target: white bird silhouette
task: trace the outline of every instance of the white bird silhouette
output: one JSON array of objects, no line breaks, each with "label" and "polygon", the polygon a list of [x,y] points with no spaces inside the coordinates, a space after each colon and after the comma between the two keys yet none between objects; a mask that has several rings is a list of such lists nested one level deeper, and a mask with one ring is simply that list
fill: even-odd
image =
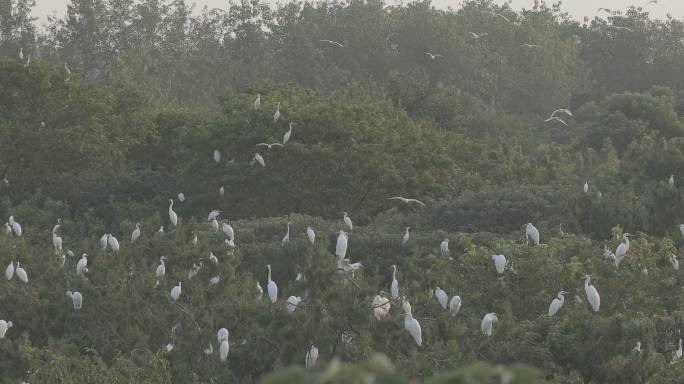
[{"label": "white bird silhouette", "polygon": [[439,54],[434,54],[430,52],[425,52],[425,56],[426,55],[432,60],[443,57],[443,55]]},{"label": "white bird silhouette", "polygon": [[277,146],[284,147],[284,145],[280,143],[260,143],[255,146],[266,146],[269,151],[273,146]]},{"label": "white bird silhouette", "polygon": [[668,181],[668,183],[670,186],[674,186],[674,175],[671,175]]},{"label": "white bird silhouette", "polygon": [[560,118],[556,116],[552,117],[551,117],[545,120],[544,121],[544,122],[557,121],[561,123],[566,126],[568,126],[568,125],[565,121]]},{"label": "white bird silhouette", "polygon": [[447,309],[448,301],[448,296],[447,294],[444,290],[437,286],[435,289],[435,293],[434,293],[437,300],[442,307],[442,308],[446,310]]},{"label": "white bird silhouette", "polygon": [[170,294],[171,298],[175,301],[177,301],[180,296],[182,292],[182,282],[179,282],[177,286],[175,286],[171,289]]},{"label": "white bird silhouette", "polygon": [[225,340],[228,340],[229,338],[229,332],[226,328],[222,328],[217,331],[217,339],[218,343],[220,343]]},{"label": "white bird silhouette", "polygon": [[257,152],[254,156],[252,162],[253,165],[254,163],[255,162],[256,162],[263,167],[265,167],[265,161],[263,157]]},{"label": "white bird silhouette", "polygon": [[679,263],[676,255],[672,254],[668,258],[674,269],[677,270],[679,269]]},{"label": "white bird silhouette", "polygon": [[280,108],[279,110],[280,104],[280,102],[278,102],[277,105],[277,107],[273,117],[273,121],[274,123],[278,121],[281,115]]},{"label": "white bird silhouette", "polygon": [[227,223],[223,223],[222,228],[223,231],[228,238],[233,241],[235,240],[235,235],[233,227],[229,224]]},{"label": "white bird silhouette", "polygon": [[283,144],[286,144],[289,140],[291,136],[293,127],[293,123],[291,121],[289,125],[289,130],[284,134],[283,139]]},{"label": "white bird silhouette", "polygon": [[626,255],[629,249],[630,244],[629,237],[632,235],[628,233],[624,233],[626,234],[623,234],[623,242],[619,244],[615,252],[615,258],[614,262],[617,269],[622,260]]},{"label": "white bird silhouette", "polygon": [[209,342],[207,348],[204,349],[204,351],[205,355],[209,356],[209,355],[213,354],[213,346],[211,342]]},{"label": "white bird silhouette", "polygon": [[169,199],[170,204],[168,209],[168,213],[171,224],[175,227],[177,227],[178,223],[178,216],[176,212],[173,209],[174,200],[173,199]]},{"label": "white bird silhouette", "polygon": [[87,258],[87,254],[83,253],[81,259],[77,262],[76,269],[77,275],[82,275],[88,272],[87,264],[88,262]]},{"label": "white bird silhouette", "polygon": [[272,303],[275,303],[277,299],[278,289],[277,285],[276,284],[271,278],[271,264],[267,265],[268,270],[268,274],[267,289],[269,298]]},{"label": "white bird silhouette", "polygon": [[446,238],[440,243],[440,249],[441,255],[445,257],[449,255],[449,240],[450,239]]},{"label": "white bird silhouette", "polygon": [[344,48],[344,45],[343,45],[338,42],[330,40],[325,39],[321,39],[320,42],[324,42],[330,44],[328,45],[333,45],[337,46],[341,48]]},{"label": "white bird silhouette", "polygon": [[26,284],[27,284],[29,280],[28,279],[27,273],[24,268],[20,267],[20,263],[18,261],[17,263],[15,272],[20,281],[21,281]]},{"label": "white bird silhouette", "polygon": [[399,284],[397,279],[396,278],[397,267],[396,265],[392,265],[391,267],[392,271],[392,280],[390,288],[391,298],[395,299],[399,297]]},{"label": "white bird silhouette", "polygon": [[345,224],[349,229],[350,231],[353,230],[353,224],[351,219],[348,215],[347,212],[343,212],[343,220]]},{"label": "white bird silhouette", "polygon": [[341,230],[339,233],[336,244],[335,253],[335,254],[339,259],[343,259],[346,255],[347,248],[348,242],[348,238],[347,234],[343,231]]},{"label": "white bird silhouette", "polygon": [[210,222],[218,218],[220,214],[221,211],[217,210],[212,210],[208,215],[207,221]]},{"label": "white bird silhouette", "polygon": [[210,261],[216,265],[218,265],[219,261],[217,257],[212,253],[214,252],[210,252],[209,259]]},{"label": "white bird silhouette", "polygon": [[4,339],[9,328],[10,328],[13,326],[13,322],[12,321],[0,320],[0,339]]},{"label": "white bird silhouette", "polygon": [[491,336],[492,335],[493,327],[493,323],[498,321],[498,316],[494,313],[487,313],[483,318],[481,322],[481,330],[483,334],[487,336]]},{"label": "white bird silhouette", "polygon": [[373,297],[372,305],[374,317],[378,320],[381,320],[387,317],[389,313],[391,306],[389,299],[381,295],[377,295]]},{"label": "white bird silhouette", "polygon": [[312,343],[306,354],[305,361],[305,367],[308,369],[314,366],[318,358],[319,354],[318,348],[314,345]]},{"label": "white bird silhouette", "polygon": [[492,258],[494,260],[495,266],[497,273],[502,274],[503,274],[506,264],[506,259],[504,255],[500,254],[496,255],[493,255]]},{"label": "white bird silhouette", "polygon": [[76,291],[68,291],[67,290],[66,295],[72,302],[73,306],[75,310],[80,310],[82,307],[83,302],[83,298],[80,292]]},{"label": "white bird silhouette", "polygon": [[315,238],[316,236],[314,231],[309,225],[306,229],[306,233],[309,240],[311,244],[314,244],[315,242]]},{"label": "white bird silhouette", "polygon": [[473,36],[473,38],[478,39],[482,37],[484,37],[488,35],[488,33],[482,33],[478,34],[474,32],[468,32],[469,34]]},{"label": "white bird silhouette", "polygon": [[595,313],[598,312],[600,307],[600,297],[596,289],[593,285],[590,285],[590,277],[587,273],[585,276],[585,291],[587,299]]},{"label": "white bird silhouette", "polygon": [[15,272],[14,263],[12,260],[9,265],[6,267],[5,272],[5,276],[8,281],[11,280],[14,275]]},{"label": "white bird silhouette", "polygon": [[566,292],[561,290],[558,294],[557,298],[554,298],[551,303],[549,307],[548,314],[550,316],[554,316],[564,304],[564,295]]},{"label": "white bird silhouette", "polygon": [[459,311],[461,306],[461,300],[460,296],[456,295],[457,296],[453,296],[449,303],[449,310],[451,314],[455,317]]},{"label": "white bird silhouette", "polygon": [[421,205],[421,206],[425,206],[426,205],[422,202],[416,199],[400,197],[401,196],[395,196],[397,197],[392,197],[388,199],[394,199],[402,201],[402,202],[407,204],[411,203],[415,203]]},{"label": "white bird silhouette", "polygon": [[161,256],[159,260],[160,262],[155,271],[156,283],[157,286],[160,285],[160,279],[164,277],[166,272],[165,265],[166,256]]},{"label": "white bird silhouette", "polygon": [[540,239],[540,234],[537,228],[531,223],[527,223],[526,226],[526,237],[535,245],[539,245]]},{"label": "white bird silhouette", "polygon": [[295,311],[295,310],[302,300],[301,297],[295,296],[289,296],[286,302],[286,307],[289,313],[291,313]]},{"label": "white bird silhouette", "polygon": [[291,223],[289,220],[287,223],[287,229],[286,233],[283,238],[281,242],[281,245],[285,245],[284,244],[289,242],[290,234],[290,227]]},{"label": "white bird silhouette", "polygon": [[180,203],[183,203],[186,199],[185,194],[181,192],[182,193],[178,193],[177,197]]},{"label": "white bird silhouette", "polygon": [[583,186],[583,191],[584,193],[588,193],[589,191],[589,185],[587,181],[586,180]]},{"label": "white bird silhouette", "polygon": [[409,240],[410,236],[410,231],[409,233],[410,227],[406,227],[404,235],[402,240],[402,244],[406,244]]},{"label": "white bird silhouette", "polygon": [[224,197],[225,193],[225,189],[224,186],[221,186],[218,191],[220,196],[220,197]]},{"label": "white bird silhouette", "polygon": [[134,230],[131,235],[131,242],[135,242],[140,236],[141,234],[140,223],[136,223],[135,229]]},{"label": "white bird silhouette", "polygon": [[257,94],[257,96],[255,100],[254,101],[254,108],[257,109],[260,107],[261,103],[261,95],[259,94]]},{"label": "white bird silhouette", "polygon": [[120,250],[120,246],[117,238],[114,236],[110,234],[108,234],[107,239],[108,244],[112,250],[113,252],[117,252]]},{"label": "white bird silhouette", "polygon": [[223,362],[227,361],[227,359],[230,347],[229,346],[229,342],[226,338],[226,340],[224,340],[220,343],[219,352],[220,361]]},{"label": "white bird silhouette", "polygon": [[420,325],[418,321],[413,317],[411,313],[405,313],[406,320],[405,321],[405,326],[411,336],[419,347],[422,345],[422,333]]},{"label": "white bird silhouette", "polygon": [[221,161],[221,154],[219,150],[217,149],[216,148],[213,152],[213,160],[217,163]]}]

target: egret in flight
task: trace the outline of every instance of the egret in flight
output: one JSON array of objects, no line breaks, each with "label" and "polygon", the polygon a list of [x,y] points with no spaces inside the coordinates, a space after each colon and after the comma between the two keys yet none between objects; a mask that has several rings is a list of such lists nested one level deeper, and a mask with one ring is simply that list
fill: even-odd
[{"label": "egret in flight", "polygon": [[448,301],[448,296],[446,292],[444,290],[437,286],[435,290],[435,296],[437,300],[442,307],[442,308],[446,310],[447,309]]},{"label": "egret in flight", "polygon": [[329,44],[330,45],[339,46],[337,47],[344,48],[344,45],[343,45],[338,42],[326,39],[321,39],[320,42],[324,42]]},{"label": "egret in flight", "polygon": [[526,226],[526,235],[527,239],[531,241],[535,245],[539,245],[540,239],[540,234],[537,228],[531,223],[527,223]]},{"label": "egret in flight", "polygon": [[277,285],[276,284],[271,278],[271,264],[267,265],[268,271],[268,276],[267,289],[269,298],[272,303],[275,303],[277,299],[278,289]]},{"label": "egret in flight", "polygon": [[388,199],[393,199],[402,201],[402,202],[407,204],[411,203],[415,203],[422,206],[424,206],[426,205],[422,202],[416,199],[410,198],[408,198],[397,196],[396,197],[392,197]]},{"label": "egret in flight", "polygon": [[306,230],[306,233],[309,240],[311,244],[314,244],[316,235],[314,231],[309,225]]},{"label": "egret in flight", "polygon": [[587,299],[595,313],[598,312],[600,307],[600,297],[596,289],[593,285],[590,285],[590,277],[587,273],[585,276],[585,291]]},{"label": "egret in flight", "polygon": [[276,142],[277,143],[260,143],[255,146],[266,146],[267,148],[267,150],[272,150],[270,149],[274,146],[277,146],[284,147],[284,145]]},{"label": "egret in flight", "polygon": [[399,296],[399,284],[397,279],[396,278],[397,266],[392,264],[391,269],[392,267],[392,280],[390,288],[391,297],[396,300]]},{"label": "egret in flight", "polygon": [[492,335],[493,327],[493,323],[498,321],[498,317],[497,317],[496,313],[487,313],[483,318],[481,322],[481,330],[483,334],[487,336],[491,336]]},{"label": "egret in flight", "polygon": [[435,60],[436,58],[440,58],[444,56],[440,54],[434,54],[429,52],[425,52],[425,56],[426,54],[431,60]]},{"label": "egret in flight", "polygon": [[456,295],[457,296],[453,296],[449,303],[449,310],[451,314],[455,317],[459,311],[462,303],[460,296]]},{"label": "egret in flight", "polygon": [[478,34],[474,32],[468,32],[473,38],[478,39],[482,37],[484,37],[488,35],[488,33],[482,33]]},{"label": "egret in flight", "polygon": [[173,209],[174,200],[173,199],[169,199],[170,204],[168,209],[168,213],[170,221],[174,227],[176,227],[178,223],[178,216],[176,212]]},{"label": "egret in flight", "polygon": [[557,121],[561,123],[566,126],[568,126],[568,125],[565,121],[560,118],[556,116],[552,117],[551,117],[545,120],[544,121],[544,122]]},{"label": "egret in flight", "polygon": [[72,302],[73,306],[75,310],[79,310],[82,308],[83,298],[80,292],[76,291],[68,291],[67,290],[66,295]]},{"label": "egret in flight", "polygon": [[548,315],[550,316],[554,316],[564,304],[564,297],[565,291],[560,291],[558,294],[557,298],[554,298],[551,303],[548,311]]},{"label": "egret in flight", "polygon": [[314,366],[318,358],[319,354],[318,348],[314,345],[312,343],[306,354],[305,361],[305,367],[308,369]]}]

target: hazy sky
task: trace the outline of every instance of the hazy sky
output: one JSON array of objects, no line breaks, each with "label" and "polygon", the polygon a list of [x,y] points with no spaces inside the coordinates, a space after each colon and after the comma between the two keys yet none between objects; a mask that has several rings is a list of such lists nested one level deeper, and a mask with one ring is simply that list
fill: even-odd
[{"label": "hazy sky", "polygon": [[[615,9],[622,9],[634,4],[646,4],[648,0],[563,0],[563,8],[570,12],[575,18],[581,19],[585,16],[592,16],[596,14],[596,10],[600,7]],[[679,19],[684,18],[684,0],[658,0],[658,4],[649,4],[648,8],[653,16],[663,17],[668,13]],[[36,0],[36,6],[33,14],[43,20],[50,14],[55,12],[60,16],[64,14],[68,0]],[[199,9],[206,5],[211,8],[225,8],[229,0],[193,0]],[[456,8],[459,6],[460,0],[434,0],[432,1],[435,6],[447,8],[449,6]],[[531,8],[534,2],[533,0],[512,0],[514,8]],[[397,2],[397,0],[385,0],[388,4]],[[548,5],[558,0],[547,0]],[[497,0],[498,3],[502,3],[506,0]],[[185,0],[189,3],[193,2],[192,0]],[[275,0],[270,0],[274,3],[279,2]]]}]

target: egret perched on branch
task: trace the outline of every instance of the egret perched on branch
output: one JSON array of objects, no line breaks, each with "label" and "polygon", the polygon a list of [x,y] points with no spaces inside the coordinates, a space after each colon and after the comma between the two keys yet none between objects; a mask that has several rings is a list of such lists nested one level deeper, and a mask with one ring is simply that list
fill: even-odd
[{"label": "egret perched on branch", "polygon": [[496,255],[493,255],[492,258],[494,260],[495,266],[497,273],[502,274],[503,274],[506,264],[506,259],[504,255],[500,254]]},{"label": "egret perched on branch", "polygon": [[219,352],[220,361],[223,362],[227,361],[227,359],[230,347],[229,346],[229,341],[226,339],[220,343]]},{"label": "egret perched on branch", "polygon": [[20,281],[21,281],[26,284],[27,284],[29,280],[28,279],[27,273],[24,268],[20,267],[20,263],[18,261],[17,263],[15,272]]},{"label": "egret perched on branch", "polygon": [[9,224],[11,227],[13,231],[16,236],[21,237],[23,232],[22,229],[22,228],[19,222],[15,221],[13,216],[10,216],[9,219]]},{"label": "egret perched on branch", "polygon": [[526,226],[526,235],[527,239],[531,241],[535,245],[539,245],[540,239],[540,234],[537,228],[531,223],[527,223]]},{"label": "egret perched on branch", "polygon": [[405,327],[407,327],[407,330],[418,346],[422,346],[422,334],[421,327],[418,321],[412,315],[412,313],[408,312],[410,313],[405,313],[406,318],[405,323]]},{"label": "egret perched on branch", "polygon": [[453,296],[449,303],[449,310],[451,314],[455,317],[459,311],[462,303],[461,300],[460,296],[456,295],[457,296]]},{"label": "egret perched on branch", "polygon": [[257,109],[260,107],[261,103],[261,95],[259,94],[257,94],[257,96],[254,102],[254,108]]},{"label": "egret perched on branch", "polygon": [[265,161],[263,157],[257,152],[254,156],[252,162],[253,165],[255,161],[256,162],[263,167],[265,167]]},{"label": "egret perched on branch", "polygon": [[628,233],[624,233],[626,234],[623,234],[623,242],[619,244],[616,250],[615,255],[615,266],[618,267],[620,263],[625,256],[629,249],[630,244],[629,237],[632,235]]},{"label": "egret perched on branch", "polygon": [[679,227],[680,233],[683,238],[684,236],[684,224],[680,224]]},{"label": "egret perched on branch", "polygon": [[306,229],[306,233],[308,238],[312,245],[313,244],[315,243],[315,238],[316,236],[314,231],[309,225]]},{"label": "egret perched on branch", "polygon": [[11,280],[14,275],[15,272],[14,263],[12,260],[9,265],[6,267],[5,272],[5,276],[8,281]]},{"label": "egret perched on branch", "polygon": [[347,212],[343,212],[343,220],[345,224],[349,229],[350,231],[353,230],[353,225],[352,221]]},{"label": "egret perched on branch", "polygon": [[209,356],[209,355],[213,354],[213,346],[211,342],[209,342],[207,348],[204,349],[204,351],[205,355]]},{"label": "egret perched on branch", "polygon": [[392,280],[390,288],[391,298],[395,299],[399,297],[399,284],[396,278],[397,266],[395,265],[391,265],[392,271]]},{"label": "egret perched on branch", "polygon": [[589,191],[589,185],[587,181],[586,180],[583,186],[583,191],[584,193],[588,193]]},{"label": "egret perched on branch", "polygon": [[405,313],[412,313],[412,308],[410,303],[407,299],[406,301],[405,295],[401,297],[402,303],[402,309],[403,309]]},{"label": "egret perched on branch", "polygon": [[449,255],[449,240],[450,239],[446,238],[440,243],[440,249],[441,255],[445,257]]},{"label": "egret perched on branch", "polygon": [[587,273],[585,276],[585,291],[587,299],[595,313],[598,312],[600,307],[600,297],[596,289],[593,285],[590,285],[590,277]]},{"label": "egret perched on branch", "polygon": [[214,232],[218,232],[219,226],[219,224],[217,220],[215,219],[213,219],[210,224],[211,225]]},{"label": "egret perched on branch", "polygon": [[186,199],[185,194],[181,192],[182,193],[178,193],[177,197],[180,203],[183,203]]},{"label": "egret perched on branch", "polygon": [[269,298],[272,303],[275,303],[277,299],[278,289],[277,285],[276,284],[271,278],[271,264],[267,265],[268,270],[268,274],[267,289]]},{"label": "egret perched on branch", "polygon": [[229,332],[226,328],[222,328],[217,331],[217,339],[218,343],[220,343],[225,340],[228,340],[229,336]]},{"label": "egret perched on branch", "polygon": [[679,263],[676,255],[672,254],[668,258],[674,269],[677,270],[679,269]]},{"label": "egret perched on branch", "polygon": [[554,316],[564,304],[564,295],[566,292],[561,290],[558,294],[557,298],[554,298],[551,303],[548,311],[548,315],[550,316]]},{"label": "egret perched on branch", "polygon": [[281,245],[285,245],[284,244],[289,242],[290,236],[290,227],[291,223],[289,220],[287,223],[287,229],[286,233],[283,238],[281,242]]},{"label": "egret perched on branch", "polygon": [[60,227],[60,225],[61,219],[58,219],[56,224],[53,228],[52,234],[53,246],[55,250],[55,254],[58,255],[62,252],[62,246],[63,242],[62,238],[58,235],[58,231]]},{"label": "egret perched on branch", "polygon": [[372,307],[374,316],[377,320],[381,320],[387,317],[389,313],[391,306],[389,299],[381,295],[375,295],[372,302]]},{"label": "egret perched on branch", "polygon": [[225,189],[224,186],[221,186],[218,191],[220,196],[220,197],[224,197],[225,193]]},{"label": "egret perched on branch", "polygon": [[0,320],[0,339],[6,338],[5,337],[6,333],[13,325],[12,321]]},{"label": "egret perched on branch", "polygon": [[447,309],[448,301],[448,296],[446,292],[438,286],[437,286],[435,290],[435,296],[437,300],[442,307],[442,308],[446,310]]},{"label": "egret perched on branch", "polygon": [[277,107],[273,117],[273,121],[274,123],[278,121],[280,117],[281,113],[280,112],[280,102],[278,102],[277,105]]},{"label": "egret perched on branch", "polygon": [[66,295],[72,302],[73,306],[75,310],[79,310],[82,308],[83,298],[80,292],[76,291],[68,291],[67,290]]},{"label": "egret perched on branch", "polygon": [[100,245],[103,251],[105,251],[107,247],[108,243],[108,234],[105,233],[100,239]]},{"label": "egret perched on branch", "polygon": [[218,265],[219,262],[217,257],[210,251],[209,260],[216,265]]},{"label": "egret perched on branch", "polygon": [[348,238],[347,233],[341,230],[339,233],[336,244],[335,253],[335,255],[339,257],[337,258],[343,259],[346,255],[347,248],[348,242]]},{"label": "egret perched on branch", "polygon": [[409,240],[410,235],[409,233],[410,227],[406,227],[405,232],[405,233],[402,240],[402,244],[406,244]]},{"label": "egret perched on branch", "polygon": [[672,174],[669,179],[668,182],[668,183],[670,186],[674,186],[674,175]]},{"label": "egret perched on branch", "polygon": [[306,354],[305,361],[305,367],[308,369],[314,366],[318,358],[319,354],[318,348],[314,345],[312,343]]},{"label": "egret perched on branch", "polygon": [[483,318],[481,322],[481,330],[483,334],[487,336],[491,336],[492,335],[493,327],[493,323],[498,321],[498,317],[497,317],[496,313],[487,313]]},{"label": "egret perched on branch", "polygon": [[173,209],[174,200],[173,199],[169,199],[170,204],[168,209],[168,213],[170,221],[175,228],[178,224],[178,216],[176,212]]},{"label": "egret perched on branch", "polygon": [[223,231],[228,238],[233,241],[235,236],[233,227],[229,224],[227,223],[223,223],[222,228]]},{"label": "egret perched on branch", "polygon": [[398,196],[394,197],[388,198],[389,199],[399,200],[404,203],[408,204],[413,203],[415,203],[422,206],[426,206],[424,205],[426,204],[416,199],[410,198],[406,198]]},{"label": "egret perched on branch", "polygon": [[155,271],[156,283],[157,286],[161,285],[160,284],[160,279],[164,277],[166,272],[165,267],[165,262],[166,258],[165,256],[161,256],[159,260],[160,262]]},{"label": "egret perched on branch", "polygon": [[171,289],[170,294],[171,298],[175,301],[179,298],[182,292],[182,282],[179,282],[177,286],[175,286]]},{"label": "egret perched on branch", "polygon": [[221,211],[217,210],[212,210],[208,215],[207,221],[210,222],[218,218],[220,214]]},{"label": "egret perched on branch", "polygon": [[283,139],[283,144],[286,144],[289,140],[291,136],[293,127],[293,123],[291,121],[289,124],[289,130],[284,134]]},{"label": "egret perched on branch", "polygon": [[301,297],[295,296],[289,296],[286,302],[286,307],[289,313],[291,313],[295,310],[302,300]]},{"label": "egret perched on branch", "polygon": [[117,238],[114,236],[110,234],[108,234],[107,239],[107,241],[113,252],[118,252],[120,248],[120,246]]},{"label": "egret perched on branch", "polygon": [[141,234],[140,223],[136,223],[135,229],[134,230],[131,235],[131,242],[135,242],[140,236]]},{"label": "egret perched on branch", "polygon": [[217,149],[216,148],[213,152],[213,160],[217,163],[221,161],[221,154],[219,150]]},{"label": "egret perched on branch", "polygon": [[88,262],[87,258],[87,254],[83,253],[81,259],[77,262],[76,269],[77,275],[82,275],[87,272],[88,272],[87,264]]}]

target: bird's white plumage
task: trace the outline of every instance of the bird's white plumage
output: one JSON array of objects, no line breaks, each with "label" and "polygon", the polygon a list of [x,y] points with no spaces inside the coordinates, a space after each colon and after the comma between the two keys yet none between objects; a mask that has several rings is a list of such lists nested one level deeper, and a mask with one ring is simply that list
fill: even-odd
[{"label": "bird's white plumage", "polygon": [[11,328],[13,325],[12,321],[0,320],[0,339],[4,339],[9,328]]},{"label": "bird's white plumage", "polygon": [[286,144],[290,139],[292,132],[293,127],[293,123],[290,123],[289,126],[289,130],[284,134],[283,139],[283,144]]},{"label": "bird's white plumage", "polygon": [[526,237],[535,245],[539,245],[540,239],[540,234],[537,228],[531,223],[527,223],[526,226]]},{"label": "bird's white plumage", "polygon": [[551,303],[549,307],[548,314],[550,316],[554,316],[564,304],[564,291],[560,291],[558,294],[557,298],[554,298]]},{"label": "bird's white plumage", "polygon": [[453,296],[449,303],[449,310],[451,314],[455,317],[458,313],[460,309],[462,302],[460,296],[456,295],[457,296]]},{"label": "bird's white plumage", "polygon": [[229,342],[227,339],[220,342],[219,353],[220,361],[223,362],[227,361],[227,359],[230,347],[229,346]]},{"label": "bird's white plumage", "polygon": [[391,306],[389,299],[381,295],[377,295],[373,297],[372,305],[374,317],[378,320],[381,320],[387,317],[389,313]]},{"label": "bird's white plumage", "polygon": [[178,216],[176,212],[173,209],[174,200],[173,199],[169,199],[170,204],[168,210],[169,219],[172,225],[175,227],[178,225]]},{"label": "bird's white plumage", "polygon": [[346,256],[347,247],[348,243],[348,238],[347,234],[343,231],[341,230],[339,233],[336,244],[335,253],[335,255],[342,259]]},{"label": "bird's white plumage", "polygon": [[403,244],[405,244],[409,241],[410,237],[410,227],[406,227],[404,235],[402,241]]},{"label": "bird's white plumage", "polygon": [[351,219],[347,213],[348,212],[343,212],[343,221],[350,231],[353,230],[353,224]]},{"label": "bird's white plumage", "polygon": [[585,276],[585,291],[588,301],[592,308],[594,312],[598,312],[600,307],[600,297],[596,289],[593,285],[590,285],[590,277],[587,273]]},{"label": "bird's white plumage", "polygon": [[88,261],[87,258],[87,254],[84,253],[77,263],[76,268],[77,275],[82,275],[88,271],[87,265]]},{"label": "bird's white plumage", "polygon": [[112,251],[117,252],[120,250],[120,246],[117,238],[114,236],[110,234],[108,234],[107,239],[107,241]]},{"label": "bird's white plumage", "polygon": [[66,294],[68,298],[72,301],[72,304],[75,310],[80,310],[82,307],[83,302],[83,298],[81,293],[77,291],[67,291]]},{"label": "bird's white plumage", "polygon": [[267,289],[269,298],[272,303],[274,303],[277,301],[278,289],[277,285],[271,278],[271,268],[270,264],[268,265],[267,266],[268,270],[268,274]]},{"label": "bird's white plumage", "polygon": [[315,242],[315,238],[316,236],[314,231],[309,225],[306,229],[306,234],[311,244],[314,244]]},{"label": "bird's white plumage", "polygon": [[131,235],[131,242],[134,242],[140,237],[141,233],[140,223],[137,223]]},{"label": "bird's white plumage", "polygon": [[11,280],[14,275],[15,272],[14,263],[12,260],[9,265],[6,267],[5,272],[5,276],[8,281]]},{"label": "bird's white plumage", "polygon": [[301,297],[295,296],[289,296],[286,302],[286,307],[289,313],[291,313],[295,311],[295,310],[302,300]]},{"label": "bird's white plumage", "polygon": [[448,301],[448,296],[446,292],[442,289],[440,287],[436,287],[435,290],[435,296],[437,300],[442,307],[442,308],[446,310],[447,309]]},{"label": "bird's white plumage", "polygon": [[20,267],[20,263],[18,261],[16,265],[15,273],[19,280],[26,284],[30,281],[29,280],[27,274],[27,273],[23,267]]},{"label": "bird's white plumage", "polygon": [[177,286],[175,286],[171,289],[170,294],[171,298],[175,301],[179,298],[182,292],[182,282],[179,282]]},{"label": "bird's white plumage", "polygon": [[414,318],[411,313],[405,314],[406,318],[405,325],[408,329],[409,333],[417,345],[420,346],[422,345],[422,332],[421,327],[417,319]]},{"label": "bird's white plumage", "polygon": [[496,272],[503,275],[506,264],[506,259],[504,255],[500,254],[496,255],[493,255],[492,258],[494,261]]},{"label": "bird's white plumage", "polygon": [[391,298],[395,299],[399,297],[399,284],[397,278],[396,280],[397,265],[393,265],[391,266],[392,270],[392,281],[390,287]]},{"label": "bird's white plumage", "polygon": [[305,361],[305,367],[308,369],[314,366],[318,358],[319,354],[318,348],[314,345],[312,344],[308,350],[306,354]]},{"label": "bird's white plumage", "polygon": [[498,316],[494,313],[487,313],[483,318],[481,322],[481,330],[483,334],[487,336],[491,336],[493,331],[493,323],[498,321]]},{"label": "bird's white plumage", "polygon": [[449,255],[449,239],[447,238],[440,243],[440,249],[441,255],[445,257]]}]

